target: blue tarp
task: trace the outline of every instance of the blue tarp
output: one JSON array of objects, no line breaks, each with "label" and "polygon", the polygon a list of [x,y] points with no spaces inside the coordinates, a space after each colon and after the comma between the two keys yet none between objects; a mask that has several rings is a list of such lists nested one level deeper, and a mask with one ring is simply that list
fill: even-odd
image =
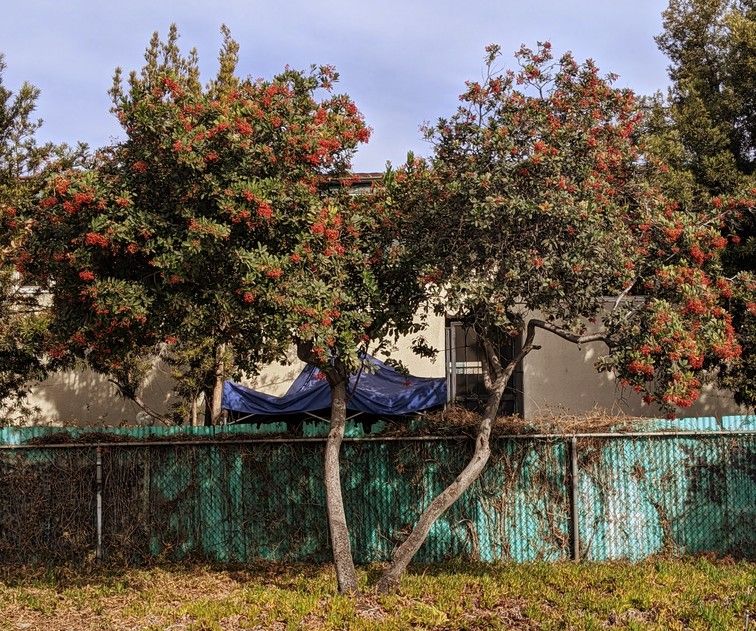
[{"label": "blue tarp", "polygon": [[[364,360],[370,364],[359,373],[351,376],[349,386],[349,399],[347,405],[349,410],[381,415],[405,415],[443,405],[446,401],[446,380],[442,378],[425,378],[402,375],[374,357],[368,357]],[[331,402],[330,388],[323,374],[315,366],[307,365],[290,387],[286,394],[280,397],[261,393],[229,381],[224,382],[223,408],[236,413],[267,415],[283,415],[317,411],[330,408]]]}]

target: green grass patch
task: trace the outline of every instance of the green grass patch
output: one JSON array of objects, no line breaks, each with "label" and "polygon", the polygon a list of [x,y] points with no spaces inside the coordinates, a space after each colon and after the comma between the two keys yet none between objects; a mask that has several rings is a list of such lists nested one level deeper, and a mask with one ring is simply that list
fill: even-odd
[{"label": "green grass patch", "polygon": [[206,630],[251,629],[358,629],[371,630],[442,629],[743,629],[747,613],[756,618],[756,564],[704,558],[678,559],[659,558],[637,563],[573,563],[474,564],[458,561],[444,565],[415,567],[404,577],[399,593],[379,597],[371,587],[381,570],[378,566],[360,569],[361,596],[352,598],[336,595],[334,571],[328,566],[261,564],[253,567],[167,566],[144,569],[102,568],[88,571],[0,568],[0,629],[121,629],[125,628]]}]

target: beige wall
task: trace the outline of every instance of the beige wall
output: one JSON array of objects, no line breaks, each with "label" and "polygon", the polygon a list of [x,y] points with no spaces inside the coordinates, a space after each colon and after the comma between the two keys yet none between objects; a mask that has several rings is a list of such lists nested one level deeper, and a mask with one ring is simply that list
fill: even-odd
[{"label": "beige wall", "polygon": [[286,364],[276,363],[270,364],[262,369],[259,375],[253,376],[246,376],[239,380],[241,384],[260,391],[277,396],[285,394],[293,381],[299,375],[305,364],[298,359],[293,348],[288,355]]},{"label": "beige wall", "polygon": [[[531,353],[524,363],[523,386],[524,414],[525,418],[533,418],[546,412],[563,410],[567,413],[578,413],[598,409],[616,414],[626,414],[636,416],[657,416],[661,414],[657,407],[643,404],[640,396],[628,388],[622,389],[610,373],[597,373],[593,363],[607,350],[603,343],[586,344],[579,348],[574,344],[546,331],[537,331],[535,342],[543,347]],[[735,404],[730,394],[710,388],[705,388],[700,399],[693,407],[680,411],[678,415],[693,416],[717,416],[746,413]]]},{"label": "beige wall", "polygon": [[[26,399],[26,405],[39,409],[36,418],[27,419],[38,423],[60,425],[102,425],[106,426],[138,423],[147,421],[137,404],[119,397],[118,389],[103,376],[85,369],[54,374],[46,380],[33,386]],[[143,393],[145,402],[159,412],[167,412],[170,408],[171,378],[163,366],[155,366],[148,378]]]},{"label": "beige wall", "polygon": [[[445,377],[444,357],[445,341],[445,319],[441,316],[430,316],[428,321],[426,330],[421,334],[429,345],[437,349],[438,353],[434,358],[419,357],[412,351],[411,342],[413,336],[399,340],[395,349],[391,350],[390,357],[400,361],[408,368],[411,374],[420,377]],[[385,359],[385,355],[378,354],[378,359]]]},{"label": "beige wall", "polygon": [[[627,389],[623,392],[611,375],[597,372],[593,365],[605,348],[602,344],[589,344],[580,348],[546,331],[538,331],[536,341],[543,348],[530,354],[524,362],[523,373],[524,414],[528,419],[547,412],[562,410],[568,413],[586,412],[597,408],[611,413],[647,416],[659,416],[657,408],[643,405],[638,395]],[[139,409],[134,404],[119,397],[116,388],[104,378],[88,370],[54,375],[33,388],[27,402],[39,408],[42,422],[93,425],[113,425],[139,422]],[[441,377],[445,375],[444,356],[445,334],[443,317],[432,317],[423,337],[440,352],[435,359],[419,358],[411,351],[411,339],[400,340],[391,356],[403,362],[415,376]],[[292,352],[288,365],[273,364],[265,368],[260,375],[243,379],[244,384],[271,394],[284,394],[303,366]],[[692,416],[717,416],[743,413],[728,394],[708,388],[696,406],[682,413]],[[170,408],[170,377],[163,367],[155,366],[143,395],[149,405],[163,411]]]}]

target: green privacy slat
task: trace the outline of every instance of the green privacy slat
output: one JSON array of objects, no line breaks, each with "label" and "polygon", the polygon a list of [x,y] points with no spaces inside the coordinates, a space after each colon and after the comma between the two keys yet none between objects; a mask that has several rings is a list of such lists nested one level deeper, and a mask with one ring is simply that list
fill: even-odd
[{"label": "green privacy slat", "polygon": [[[235,443],[228,428],[119,428],[111,433],[136,439],[217,438],[226,433],[222,442],[101,447],[103,468],[103,543],[106,557],[133,562],[198,558],[220,562],[246,562],[255,560],[322,561],[330,559],[322,477],[323,441]],[[684,430],[699,429],[696,435],[652,437],[578,437],[577,510],[581,557],[595,560],[622,558],[635,560],[661,552],[711,552],[756,558],[756,435],[720,433],[722,429],[741,430],[753,417],[685,420]],[[567,437],[535,438],[493,438],[491,460],[479,480],[437,521],[416,559],[423,562],[440,562],[455,556],[486,560],[569,559],[571,532]],[[86,562],[92,558],[95,540],[95,448],[84,444],[62,448],[43,445],[0,450],[0,562]],[[433,496],[454,479],[471,455],[472,441],[462,440],[345,441],[342,450],[342,485],[356,562],[385,561]],[[4,428],[0,436],[7,446],[54,433],[51,429]],[[237,426],[232,433],[256,434],[242,429]]]}]

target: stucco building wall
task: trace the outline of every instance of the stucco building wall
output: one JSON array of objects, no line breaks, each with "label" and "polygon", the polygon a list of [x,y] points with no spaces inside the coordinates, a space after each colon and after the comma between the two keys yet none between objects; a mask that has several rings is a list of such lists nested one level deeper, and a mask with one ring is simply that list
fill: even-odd
[{"label": "stucco building wall", "polygon": [[[531,353],[524,362],[522,384],[523,413],[526,418],[533,418],[542,414],[561,411],[573,414],[599,409],[610,413],[657,417],[660,413],[656,407],[642,404],[640,396],[628,389],[621,390],[612,375],[595,371],[594,364],[605,348],[600,342],[579,347],[546,331],[538,331],[536,341],[542,348]],[[119,397],[116,387],[105,378],[87,370],[56,374],[32,388],[26,402],[40,409],[38,421],[57,424],[106,425],[145,422],[145,418],[136,405]],[[391,353],[392,358],[402,361],[414,375],[428,377],[445,377],[445,321],[443,317],[431,317],[423,337],[439,351],[434,359],[417,357],[411,350],[411,338],[400,339]],[[258,375],[245,378],[241,383],[271,394],[284,394],[303,366],[292,351],[286,365],[270,364]],[[700,401],[684,413],[691,416],[715,416],[743,413],[729,394],[710,388],[705,389]],[[170,409],[171,378],[165,366],[156,365],[144,390],[145,401],[155,410],[166,411]]]},{"label": "stucco building wall", "polygon": [[[607,349],[603,343],[586,344],[580,347],[548,332],[538,330],[535,342],[543,347],[531,353],[524,362],[523,377],[523,394],[524,414],[525,418],[533,418],[548,412],[561,411],[573,414],[597,409],[614,414],[625,414],[635,416],[659,416],[661,412],[656,405],[644,405],[640,396],[628,388],[622,389],[610,373],[598,373],[594,367],[595,362]],[[695,405],[680,413],[686,416],[718,416],[743,413],[730,394],[710,387],[705,387],[699,400]]]},{"label": "stucco building wall", "polygon": [[[23,421],[42,424],[88,426],[145,423],[148,419],[136,404],[120,396],[117,387],[105,377],[87,369],[81,369],[62,372],[51,375],[47,380],[32,386],[25,402],[27,406],[37,410]],[[143,393],[146,404],[159,412],[169,412],[171,405],[171,378],[165,366],[156,365],[147,379]]]}]

